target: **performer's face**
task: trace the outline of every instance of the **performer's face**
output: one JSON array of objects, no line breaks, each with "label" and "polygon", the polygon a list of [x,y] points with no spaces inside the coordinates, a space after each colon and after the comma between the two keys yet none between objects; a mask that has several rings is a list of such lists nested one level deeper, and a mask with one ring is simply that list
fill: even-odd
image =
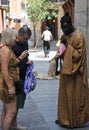
[{"label": "performer's face", "polygon": [[64,32],[65,35],[70,35],[68,34],[72,33],[73,29],[73,27],[71,23],[68,23],[64,22],[66,23],[61,23],[61,27],[63,32]]}]

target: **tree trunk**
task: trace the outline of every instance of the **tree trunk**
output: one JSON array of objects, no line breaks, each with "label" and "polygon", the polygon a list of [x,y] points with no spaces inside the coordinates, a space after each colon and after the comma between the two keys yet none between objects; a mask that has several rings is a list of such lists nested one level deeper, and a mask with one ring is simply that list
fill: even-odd
[{"label": "tree trunk", "polygon": [[36,48],[37,44],[36,39],[36,27],[37,26],[33,25],[34,33],[34,43],[33,47]]}]

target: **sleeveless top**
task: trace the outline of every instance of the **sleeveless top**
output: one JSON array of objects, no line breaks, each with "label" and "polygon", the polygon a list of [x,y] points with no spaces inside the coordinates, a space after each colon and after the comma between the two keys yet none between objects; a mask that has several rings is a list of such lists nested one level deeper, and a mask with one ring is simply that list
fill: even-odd
[{"label": "sleeveless top", "polygon": [[[8,70],[9,68],[8,72],[9,70],[9,74],[13,82],[13,86],[14,86],[14,82],[19,80],[19,74],[18,61],[13,51],[11,49],[11,59],[10,60]],[[5,102],[8,103],[9,103],[15,100],[15,97],[13,97],[13,99],[9,97],[8,90],[8,88],[4,80],[3,73],[2,75],[1,62],[0,64],[0,99]]]}]

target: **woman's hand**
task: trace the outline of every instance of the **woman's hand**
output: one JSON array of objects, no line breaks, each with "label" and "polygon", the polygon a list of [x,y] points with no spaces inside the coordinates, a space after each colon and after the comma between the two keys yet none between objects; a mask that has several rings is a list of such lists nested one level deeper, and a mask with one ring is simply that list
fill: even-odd
[{"label": "woman's hand", "polygon": [[12,97],[16,94],[15,87],[10,87],[12,88],[8,88],[8,92],[10,97]]}]

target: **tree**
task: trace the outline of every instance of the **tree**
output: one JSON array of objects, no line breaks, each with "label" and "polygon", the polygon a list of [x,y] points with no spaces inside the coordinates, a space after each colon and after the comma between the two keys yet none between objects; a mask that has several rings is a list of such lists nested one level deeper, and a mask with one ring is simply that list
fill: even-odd
[{"label": "tree", "polygon": [[[38,46],[37,45],[36,38],[36,26],[39,20],[42,21],[44,21],[46,19],[51,19],[53,17],[57,16],[56,11],[54,10],[52,10],[53,6],[54,8],[54,3],[49,0],[27,0],[26,9],[27,13],[29,18],[33,24],[34,34],[34,47]],[[50,9],[53,11],[49,11]]]}]

